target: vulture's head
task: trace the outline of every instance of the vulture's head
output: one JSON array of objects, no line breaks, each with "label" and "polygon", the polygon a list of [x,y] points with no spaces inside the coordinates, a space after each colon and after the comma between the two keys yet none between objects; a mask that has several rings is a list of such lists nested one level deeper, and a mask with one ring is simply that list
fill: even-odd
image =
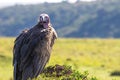
[{"label": "vulture's head", "polygon": [[42,24],[44,28],[48,28],[50,24],[50,19],[48,15],[49,14],[42,13],[44,14],[40,14],[40,15],[38,20],[41,26]]}]

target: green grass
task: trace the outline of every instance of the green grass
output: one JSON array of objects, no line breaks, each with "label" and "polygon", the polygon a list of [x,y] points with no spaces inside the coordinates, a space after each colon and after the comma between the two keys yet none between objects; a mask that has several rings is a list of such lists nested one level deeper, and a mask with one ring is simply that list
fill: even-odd
[{"label": "green grass", "polygon": [[13,72],[12,61],[12,55],[13,57],[12,50],[13,46],[14,38],[0,38],[0,80],[8,80],[12,79]]},{"label": "green grass", "polygon": [[[73,38],[67,39],[61,38],[57,40],[56,41],[56,42],[53,48],[53,49],[49,63],[48,62],[47,66],[52,65],[58,64],[63,65],[68,65],[72,66],[72,68],[81,72],[87,71],[89,72],[89,76],[94,76],[98,78],[100,80],[120,80],[120,75],[118,78],[117,76],[111,77],[110,74],[112,72],[118,70],[120,71],[120,39],[71,39]],[[0,38],[0,80],[9,80],[12,78],[13,72],[12,74],[13,69],[12,64],[12,55],[13,57],[12,50],[14,42],[14,38]]]}]

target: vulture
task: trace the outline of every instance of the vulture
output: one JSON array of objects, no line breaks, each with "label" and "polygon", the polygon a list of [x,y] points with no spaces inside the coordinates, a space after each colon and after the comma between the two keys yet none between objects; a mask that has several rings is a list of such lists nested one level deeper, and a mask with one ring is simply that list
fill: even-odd
[{"label": "vulture", "polygon": [[22,31],[20,35],[16,38],[14,42],[13,55],[13,59],[14,73],[13,71],[14,75],[14,80],[28,80],[29,78],[31,79],[36,77],[41,73],[42,73],[43,70],[46,64],[49,60],[52,49],[52,48],[54,44],[55,39],[57,39],[57,34],[55,30],[52,26],[50,22],[50,18],[49,18],[48,14],[43,13],[42,15],[41,13],[38,19],[38,23],[35,26],[30,29],[26,29]]}]

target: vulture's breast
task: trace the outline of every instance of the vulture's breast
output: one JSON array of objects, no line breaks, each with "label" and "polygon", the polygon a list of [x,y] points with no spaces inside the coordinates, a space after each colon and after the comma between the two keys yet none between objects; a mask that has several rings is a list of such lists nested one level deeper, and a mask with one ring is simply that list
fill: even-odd
[{"label": "vulture's breast", "polygon": [[36,45],[35,51],[41,55],[41,54],[46,55],[48,55],[51,51],[51,47],[50,47],[52,36],[52,32],[51,28],[47,28],[49,29],[43,29],[39,30],[39,34],[38,32],[39,36],[39,39],[37,47]]}]

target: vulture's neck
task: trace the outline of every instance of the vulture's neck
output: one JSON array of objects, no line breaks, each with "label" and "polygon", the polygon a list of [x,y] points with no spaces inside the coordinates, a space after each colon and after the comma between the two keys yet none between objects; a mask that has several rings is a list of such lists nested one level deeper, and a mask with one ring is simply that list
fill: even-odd
[{"label": "vulture's neck", "polygon": [[44,28],[43,25],[42,25],[39,23],[34,27],[39,28]]}]

